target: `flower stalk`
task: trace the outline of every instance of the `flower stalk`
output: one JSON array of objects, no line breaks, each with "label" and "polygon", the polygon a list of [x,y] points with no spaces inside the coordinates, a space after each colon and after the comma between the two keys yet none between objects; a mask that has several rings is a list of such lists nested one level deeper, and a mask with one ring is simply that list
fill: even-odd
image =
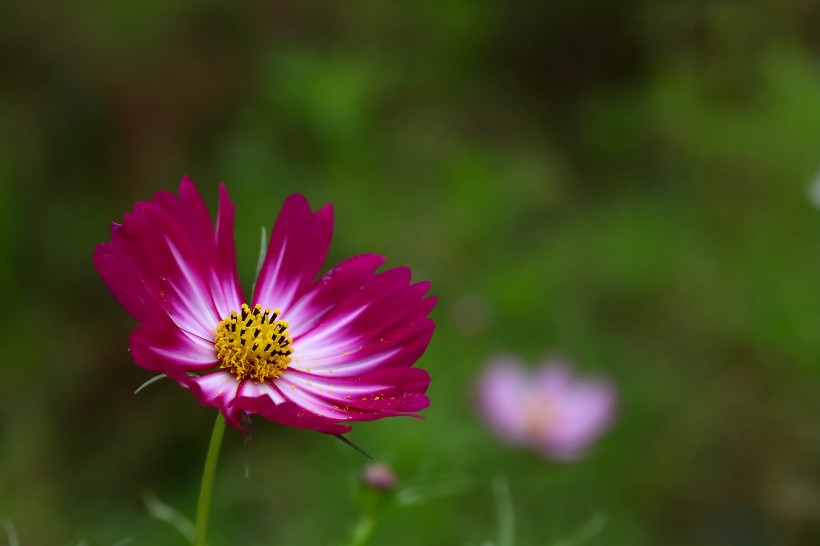
[{"label": "flower stalk", "polygon": [[375,515],[372,511],[364,512],[354,529],[349,546],[365,546],[369,545],[376,530],[376,519]]},{"label": "flower stalk", "polygon": [[218,414],[213,429],[205,461],[197,507],[195,527],[196,529],[193,546],[207,546],[207,531],[213,487],[220,450],[226,425],[222,414]]}]

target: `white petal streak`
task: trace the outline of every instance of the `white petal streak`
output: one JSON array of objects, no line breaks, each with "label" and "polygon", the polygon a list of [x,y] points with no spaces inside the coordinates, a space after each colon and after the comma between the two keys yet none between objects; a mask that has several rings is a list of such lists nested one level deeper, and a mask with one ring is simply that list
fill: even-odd
[{"label": "white petal streak", "polygon": [[289,309],[283,311],[283,316],[286,320],[298,323],[301,325],[310,320],[310,317],[304,317],[301,315],[307,311],[303,308],[309,305],[315,297],[315,292],[303,296]]},{"label": "white petal streak", "polygon": [[196,378],[195,380],[203,391],[207,398],[211,400],[237,390],[240,385],[232,375],[223,371],[216,371],[216,372]]},{"label": "white petal streak", "polygon": [[301,407],[311,412],[321,416],[336,419],[342,419],[347,417],[342,412],[326,402],[312,395],[304,389],[304,387],[293,380],[293,374],[289,374],[285,373],[277,379],[281,392],[290,400]]},{"label": "white petal streak", "polygon": [[[203,280],[197,272],[193,270],[170,239],[166,236],[166,241],[182,273],[191,283],[192,293],[188,290],[181,290],[181,287],[172,285],[175,290],[181,295],[185,297],[191,309],[193,317],[202,328],[202,333],[206,333],[222,318],[216,316],[216,309],[214,305],[213,298],[207,286],[203,286]],[[210,301],[205,301],[204,296],[209,296]]]},{"label": "white petal streak", "polygon": [[[212,332],[210,338],[205,338],[201,337],[198,333],[192,332],[184,328],[180,328],[181,332],[200,349],[204,351],[213,351],[214,347],[214,333]],[[214,327],[217,325],[215,323]]]},{"label": "white petal streak", "polygon": [[212,354],[195,353],[190,351],[170,349],[151,345],[150,350],[159,356],[163,356],[175,360],[184,361],[193,365],[203,365],[210,367],[218,363],[215,354],[211,353]]},{"label": "white petal streak", "polygon": [[358,338],[344,340],[331,345],[322,345],[316,351],[311,352],[303,347],[296,341],[293,344],[294,352],[292,356],[294,363],[298,366],[309,366],[313,363],[340,358],[351,352],[357,351],[363,348],[358,342]]},{"label": "white petal streak", "polygon": [[313,329],[317,320],[334,307],[334,305],[329,305],[321,309],[311,309],[311,305],[316,295],[315,291],[299,298],[290,309],[283,310],[283,318],[288,321],[291,325],[296,325],[300,332],[306,333]]},{"label": "white petal streak", "polygon": [[[320,326],[301,336],[298,335],[294,342],[298,341],[306,353],[314,352],[312,350],[318,350],[320,346],[327,342],[330,337],[342,330],[353,321],[365,310],[366,306],[363,306],[358,309],[350,313],[342,319],[336,321],[332,324],[327,326]],[[300,325],[292,325],[296,328]],[[349,335],[344,338],[350,339]]]},{"label": "white petal streak", "polygon": [[[268,269],[263,281],[262,285],[259,289],[259,293],[256,297],[256,301],[266,307],[273,309],[281,309],[283,303],[288,303],[277,290],[285,284],[283,279],[280,278],[280,272],[288,242],[287,238],[284,238],[280,247],[278,255],[274,264]],[[270,252],[270,246],[268,250]]]},{"label": "white petal streak", "polygon": [[[401,351],[400,347],[391,350],[373,355],[363,358],[358,358],[351,356],[340,355],[336,357],[309,362],[309,367],[303,366],[305,371],[329,377],[335,376],[342,377],[347,377],[360,374],[371,370],[378,367]],[[300,364],[308,364],[308,362],[300,361]]]},{"label": "white petal streak", "polygon": [[367,395],[390,388],[392,385],[373,383],[367,383],[363,384],[359,383],[353,384],[349,379],[340,377],[341,382],[337,381],[331,376],[326,375],[324,376],[313,375],[309,377],[302,375],[298,372],[285,372],[291,381],[298,384],[306,390],[318,392],[323,395],[342,400],[347,396],[354,396]]},{"label": "white petal streak", "polygon": [[[184,289],[170,279],[165,280],[172,290],[178,294],[181,301],[176,303],[168,313],[171,318],[178,327],[198,337],[204,338],[205,333],[210,327],[202,319],[203,315],[201,313],[202,305],[195,305],[201,300],[198,293],[191,294],[189,290]],[[208,312],[204,317],[210,317],[213,313]],[[219,319],[213,322],[215,326]],[[197,306],[201,310],[196,310]]]},{"label": "white petal streak", "polygon": [[[278,275],[281,268],[282,263],[285,251],[287,247],[288,241],[286,235],[283,239],[277,259],[276,264],[272,267],[272,271],[270,276],[274,281]],[[271,283],[271,287],[274,285]]]},{"label": "white petal streak", "polygon": [[267,398],[275,405],[279,405],[286,402],[286,400],[273,386],[268,383],[256,383],[252,381],[246,380],[242,384],[238,392],[238,396],[244,396],[250,398],[259,398],[263,397]]}]

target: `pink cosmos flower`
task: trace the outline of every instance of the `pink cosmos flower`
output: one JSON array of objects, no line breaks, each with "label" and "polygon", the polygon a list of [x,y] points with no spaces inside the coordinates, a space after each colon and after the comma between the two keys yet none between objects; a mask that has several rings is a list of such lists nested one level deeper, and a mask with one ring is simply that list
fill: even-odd
[{"label": "pink cosmos flower", "polygon": [[167,375],[192,392],[201,403],[217,407],[230,424],[242,430],[241,413],[256,414],[281,424],[338,434],[350,431],[349,422],[373,420],[391,416],[412,415],[430,405],[425,393],[430,379],[426,371],[412,366],[427,348],[435,326],[427,316],[437,299],[424,296],[430,285],[426,282],[410,284],[411,272],[406,267],[375,273],[385,258],[374,254],[355,255],[314,281],[326,257],[332,235],[333,215],[330,204],[313,214],[304,196],[294,194],[283,203],[250,301],[244,297],[238,281],[233,231],[235,205],[231,203],[224,185],[220,185],[219,209],[215,226],[193,183],[185,176],[177,194],[159,191],[151,202],[137,202],[132,213],[126,213],[122,224],[112,223],[111,240],[95,247],[94,264],[110,291],[139,324],[130,336],[130,352],[138,366]]},{"label": "pink cosmos flower", "polygon": [[384,463],[373,463],[366,465],[362,473],[362,481],[369,487],[373,489],[384,491],[392,490],[395,486],[397,481],[397,477],[390,466]]},{"label": "pink cosmos flower", "polygon": [[479,383],[479,409],[492,431],[505,443],[533,448],[546,457],[558,460],[573,460],[581,457],[585,449],[609,427],[614,417],[616,398],[614,387],[603,378],[579,378],[566,363],[558,362],[546,362],[537,370],[526,370],[515,357],[503,357],[492,361],[484,371]]}]

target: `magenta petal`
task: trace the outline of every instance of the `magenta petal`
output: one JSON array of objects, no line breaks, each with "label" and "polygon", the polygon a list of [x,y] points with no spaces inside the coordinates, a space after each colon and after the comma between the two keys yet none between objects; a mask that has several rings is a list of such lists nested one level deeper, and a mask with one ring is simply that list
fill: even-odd
[{"label": "magenta petal", "polygon": [[236,255],[233,237],[233,228],[235,212],[235,205],[231,203],[224,184],[220,184],[219,209],[216,224],[216,233],[205,204],[192,182],[186,175],[179,186],[179,199],[166,192],[159,192],[155,198],[156,202],[171,215],[180,219],[197,253],[201,258],[210,291],[219,317],[224,318],[242,305],[243,301],[236,268]]},{"label": "magenta petal", "polygon": [[426,315],[435,303],[435,298],[422,299],[429,286],[426,282],[409,286],[409,269],[396,268],[377,275],[326,314],[321,323],[306,333],[298,333],[298,325],[292,325],[295,332],[293,369],[324,375],[345,376],[361,375],[385,367],[412,366],[425,350],[431,338],[435,325]]},{"label": "magenta petal", "polygon": [[380,371],[355,379],[333,379],[288,370],[271,384],[262,384],[247,390],[241,389],[234,405],[250,413],[257,413],[269,419],[291,426],[314,429],[321,432],[338,434],[350,429],[348,422],[373,420],[393,416],[418,416],[412,413],[426,408],[430,402],[424,394],[429,383],[429,375],[423,370],[411,368],[395,368]]},{"label": "magenta petal", "polygon": [[306,429],[310,429],[327,434],[344,434],[353,429],[348,425],[343,425],[336,421],[322,417],[306,410],[294,404],[290,403],[274,409],[267,413],[257,412],[267,419],[288,426]]},{"label": "magenta petal", "polygon": [[[333,377],[357,377],[382,368],[412,366],[426,349],[432,336],[435,325],[427,316],[408,320],[405,324],[396,325],[391,329],[376,333],[377,337],[360,339],[358,344],[351,345],[341,344],[329,345],[330,352],[320,355],[303,354],[297,353],[291,365],[291,369]],[[300,345],[295,344],[297,351]]]},{"label": "magenta petal", "polygon": [[[320,432],[331,434],[341,434],[351,430],[351,426],[338,423],[344,418],[335,417],[325,404],[317,401],[309,403],[307,408],[294,403],[290,397],[286,397],[281,389],[282,383],[278,378],[274,384],[262,383],[246,387],[247,381],[240,389],[233,403],[234,407],[239,408],[249,414],[257,414],[269,420],[288,426],[316,430]],[[317,410],[317,404],[322,407]],[[320,415],[317,411],[325,413]]]},{"label": "magenta petal", "polygon": [[225,417],[227,423],[241,430],[245,428],[240,423],[240,410],[232,404],[240,384],[233,376],[223,371],[218,371],[210,374],[198,377],[189,377],[186,382],[192,393],[203,405],[216,407]]},{"label": "magenta petal", "polygon": [[328,401],[305,390],[292,380],[292,377],[286,373],[276,379],[276,385],[284,397],[307,412],[314,414],[319,417],[333,421],[342,421],[348,418],[341,408]]},{"label": "magenta petal", "polygon": [[124,249],[112,243],[108,242],[96,246],[94,252],[94,264],[106,285],[127,312],[140,322],[160,320],[167,315],[158,297],[148,286],[141,276],[141,272],[129,255]]},{"label": "magenta petal", "polygon": [[202,372],[218,365],[213,342],[199,338],[181,330],[166,317],[165,321],[146,323],[141,325],[132,332],[130,339],[130,348],[132,356],[137,364],[144,368],[164,374],[181,382],[187,379],[188,372]]},{"label": "magenta petal", "polygon": [[202,337],[212,335],[214,326],[221,319],[214,304],[203,259],[197,252],[194,245],[177,218],[155,203],[137,203],[134,213],[125,215],[124,224],[112,229],[112,243],[128,255],[136,269],[135,275],[178,326]]},{"label": "magenta petal", "polygon": [[179,189],[179,208],[192,241],[203,258],[208,273],[210,286],[219,316],[223,318],[239,308],[244,301],[239,284],[236,266],[236,255],[233,234],[235,204],[231,203],[224,184],[220,184],[219,208],[215,233],[206,206],[188,176],[184,177]]},{"label": "magenta petal", "polygon": [[[207,209],[190,181],[186,177],[180,185],[179,199],[169,192],[157,192],[153,201],[136,203],[133,213],[126,213],[123,225],[113,225],[111,246],[118,249],[119,255],[127,256],[131,275],[127,279],[134,285],[132,289],[149,294],[175,322],[179,327],[204,338],[212,336],[215,325],[231,311],[238,308],[242,302],[235,270],[235,253],[229,232],[232,228],[233,208],[223,190],[220,201],[219,232],[214,232]],[[97,266],[109,286],[116,283],[107,278],[108,270]],[[104,249],[109,255],[114,252]],[[128,287],[119,287],[121,292]]]},{"label": "magenta petal", "polygon": [[296,193],[286,200],[276,221],[263,265],[257,280],[253,302],[272,309],[287,310],[309,286],[318,273],[329,249],[333,224],[333,213],[330,204],[313,214],[305,197]]},{"label": "magenta petal", "polygon": [[384,261],[384,257],[373,254],[364,254],[347,259],[339,264],[313,283],[311,287],[290,307],[282,310],[284,319],[289,321],[298,332],[307,332],[322,321],[329,312],[338,304],[346,299],[375,276],[375,271]]},{"label": "magenta petal", "polygon": [[288,402],[271,383],[265,382],[243,381],[240,386],[236,394],[236,398],[234,404],[246,411],[258,412],[258,408],[271,406],[272,408]]},{"label": "magenta petal", "polygon": [[220,313],[224,312],[223,307],[228,310],[225,314],[220,314],[223,318],[239,308],[230,307],[244,302],[244,297],[238,279],[236,260],[236,253],[233,233],[235,213],[235,204],[230,202],[226,187],[221,182],[220,186],[219,207],[216,225],[216,254],[214,264],[215,277],[213,281],[215,294],[221,292],[221,299],[215,296]]},{"label": "magenta petal", "polygon": [[[372,277],[362,287],[351,294],[328,312],[321,323],[306,331],[302,329],[298,323],[292,325],[294,340],[300,342],[302,354],[317,356],[336,351],[330,347],[342,342],[349,347],[354,346],[363,338],[372,337],[406,318],[415,314],[426,315],[426,304],[420,304],[420,298],[423,294],[417,285],[409,286],[410,272],[408,268],[394,268]],[[419,283],[421,289],[426,289],[426,283]]]},{"label": "magenta petal", "polygon": [[[387,416],[406,415],[425,409],[429,404],[429,400],[424,394],[429,386],[430,378],[426,371],[418,368],[385,368],[353,378],[323,376],[289,370],[278,380],[283,384],[299,390],[308,395],[313,399],[319,399],[335,408],[334,416],[340,414],[346,419],[357,421],[371,420]],[[285,394],[289,392],[283,387]]]}]

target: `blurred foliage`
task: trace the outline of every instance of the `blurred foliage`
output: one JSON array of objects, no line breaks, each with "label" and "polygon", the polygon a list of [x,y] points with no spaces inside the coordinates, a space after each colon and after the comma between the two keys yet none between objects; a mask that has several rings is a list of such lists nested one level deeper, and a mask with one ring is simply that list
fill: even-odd
[{"label": "blurred foliage", "polygon": [[[820,544],[820,214],[807,198],[807,185],[820,166],[820,4],[809,0],[565,2],[337,3],[177,1],[59,3],[9,0],[0,7],[0,281],[7,311],[2,317],[3,379],[0,383],[0,520],[12,521],[22,544],[110,545],[134,536],[134,544],[181,544],[175,530],[149,517],[141,499],[146,490],[191,516],[213,413],[168,381],[131,395],[150,375],[133,365],[125,347],[133,323],[108,294],[91,265],[92,246],[108,238],[107,223],[159,189],[171,189],[188,172],[212,206],[222,179],[238,204],[236,232],[242,281],[251,286],[260,225],[270,226],[285,195],[299,191],[316,206],[333,201],[337,225],[328,265],[357,252],[379,252],[433,283],[438,331],[421,364],[433,375],[426,421],[392,420],[358,425],[350,438],[392,465],[405,482],[469,479],[475,489],[396,510],[376,533],[375,544],[482,544],[499,535],[492,479],[505,475],[515,516],[516,545],[544,545],[571,539],[600,513],[607,521],[585,544],[638,546]],[[242,438],[229,432],[216,484],[212,544],[341,544],[359,516],[348,485],[365,461],[333,438],[256,421],[246,481]],[[560,466],[496,444],[474,416],[471,390],[484,361],[503,350],[534,360],[553,353],[614,377],[623,395],[618,423],[584,462]]]}]

